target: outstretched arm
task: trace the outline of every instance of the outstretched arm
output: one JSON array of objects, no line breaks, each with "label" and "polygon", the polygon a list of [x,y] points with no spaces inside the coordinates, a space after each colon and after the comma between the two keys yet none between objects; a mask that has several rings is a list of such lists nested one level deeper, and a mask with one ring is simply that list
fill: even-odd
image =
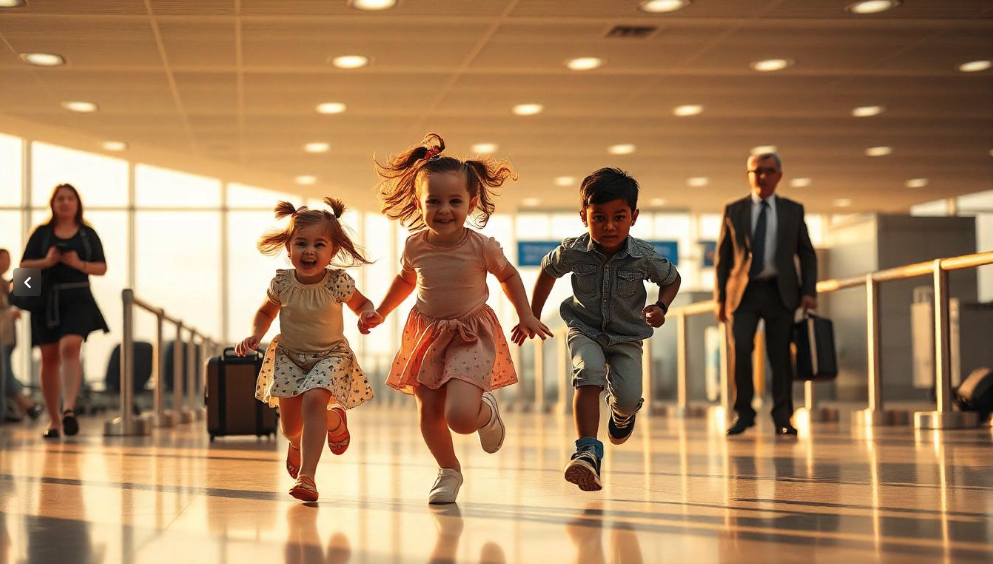
[{"label": "outstretched arm", "polygon": [[677,271],[674,282],[667,286],[660,286],[658,301],[665,304],[666,309],[664,310],[656,304],[652,304],[645,307],[642,312],[648,325],[656,328],[662,326],[665,322],[666,312],[677,294],[681,283],[681,278]]},{"label": "outstretched arm", "polygon": [[235,350],[236,355],[243,356],[249,351],[257,350],[259,344],[271,325],[279,311],[280,305],[272,302],[267,297],[256,313],[252,325],[252,334],[236,345]]},{"label": "outstretched arm", "polygon": [[346,303],[348,306],[356,315],[360,316],[367,311],[374,311],[374,306],[371,300],[370,300],[359,291],[355,289],[352,294],[351,298]]},{"label": "outstretched arm", "polygon": [[[536,282],[532,297],[532,301],[529,312],[534,319],[540,324],[540,318],[543,306],[555,282],[555,278],[549,276],[542,269]],[[523,324],[519,324],[512,329],[512,341],[519,345],[529,338],[533,338],[537,333],[523,326]],[[549,336],[553,336],[543,324],[541,324]]]},{"label": "outstretched arm", "polygon": [[388,315],[400,305],[410,294],[414,290],[416,283],[416,274],[411,271],[401,271],[395,278],[378,308],[362,311],[358,322],[358,326],[361,333],[368,334],[370,329],[382,323]]}]

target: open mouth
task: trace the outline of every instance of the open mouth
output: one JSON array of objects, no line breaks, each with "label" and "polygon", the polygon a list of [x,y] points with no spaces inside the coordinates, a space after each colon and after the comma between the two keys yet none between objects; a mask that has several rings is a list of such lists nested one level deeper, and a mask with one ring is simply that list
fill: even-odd
[{"label": "open mouth", "polygon": [[300,264],[306,268],[312,268],[316,267],[317,263],[317,261],[313,259],[303,259]]}]

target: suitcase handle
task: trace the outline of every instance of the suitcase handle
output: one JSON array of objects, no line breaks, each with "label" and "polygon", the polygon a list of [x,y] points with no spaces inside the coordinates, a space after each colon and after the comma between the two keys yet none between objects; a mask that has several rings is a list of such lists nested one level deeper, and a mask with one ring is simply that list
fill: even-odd
[{"label": "suitcase handle", "polygon": [[226,347],[223,351],[222,358],[229,359],[243,359],[255,361],[262,356],[260,352],[256,351],[250,351],[251,354],[247,355],[243,357],[236,355],[234,347]]}]

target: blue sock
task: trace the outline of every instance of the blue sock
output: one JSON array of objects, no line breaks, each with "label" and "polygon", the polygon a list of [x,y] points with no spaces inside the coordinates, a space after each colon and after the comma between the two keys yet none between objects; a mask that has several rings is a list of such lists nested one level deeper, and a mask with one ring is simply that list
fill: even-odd
[{"label": "blue sock", "polygon": [[592,446],[595,454],[601,460],[604,456],[604,450],[603,443],[595,438],[591,437],[584,437],[576,440],[576,444],[577,450],[587,447]]}]

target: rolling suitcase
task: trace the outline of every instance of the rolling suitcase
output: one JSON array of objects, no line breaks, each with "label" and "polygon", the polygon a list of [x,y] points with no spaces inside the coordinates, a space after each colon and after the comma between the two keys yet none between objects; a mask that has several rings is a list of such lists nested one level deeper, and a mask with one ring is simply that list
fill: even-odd
[{"label": "rolling suitcase", "polygon": [[825,318],[806,313],[801,321],[794,324],[792,339],[794,374],[795,379],[805,381],[822,381],[834,379],[838,373],[832,322]]},{"label": "rolling suitcase", "polygon": [[235,356],[233,348],[226,348],[220,357],[213,357],[208,361],[205,397],[207,409],[207,428],[211,442],[217,436],[239,435],[274,436],[277,430],[277,411],[255,399],[255,390],[257,378],[262,364],[262,356],[257,353],[244,357]]}]

